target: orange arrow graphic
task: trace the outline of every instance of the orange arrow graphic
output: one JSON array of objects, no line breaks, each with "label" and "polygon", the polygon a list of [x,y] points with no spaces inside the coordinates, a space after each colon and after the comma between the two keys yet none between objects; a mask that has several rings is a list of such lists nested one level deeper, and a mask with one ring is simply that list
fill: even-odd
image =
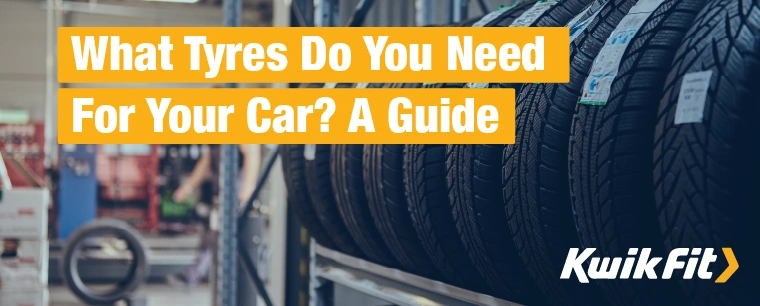
[{"label": "orange arrow graphic", "polygon": [[724,254],[728,263],[728,267],[722,272],[720,276],[716,279],[715,283],[725,283],[735,272],[739,267],[739,265],[737,261],[731,248],[721,248]]}]

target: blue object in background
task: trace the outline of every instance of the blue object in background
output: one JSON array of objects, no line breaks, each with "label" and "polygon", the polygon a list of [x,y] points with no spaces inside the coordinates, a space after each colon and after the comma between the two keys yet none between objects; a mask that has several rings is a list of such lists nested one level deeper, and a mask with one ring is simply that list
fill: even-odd
[{"label": "blue object in background", "polygon": [[59,239],[64,240],[80,226],[96,218],[97,182],[95,169],[96,159],[96,145],[60,145],[59,163],[60,170],[59,185],[58,214]]}]

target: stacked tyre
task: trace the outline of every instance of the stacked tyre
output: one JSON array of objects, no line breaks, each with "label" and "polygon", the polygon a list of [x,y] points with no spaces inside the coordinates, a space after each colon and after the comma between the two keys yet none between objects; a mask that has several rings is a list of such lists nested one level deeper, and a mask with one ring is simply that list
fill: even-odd
[{"label": "stacked tyre", "polygon": [[[720,247],[731,247],[738,258],[753,253],[754,219],[760,211],[753,196],[754,187],[760,185],[760,141],[758,137],[760,108],[760,0],[570,0],[562,1],[523,1],[462,25],[481,26],[569,26],[571,35],[569,84],[388,84],[394,88],[427,88],[502,87],[517,91],[515,144],[287,145],[281,151],[290,200],[300,213],[299,218],[318,243],[370,261],[520,303],[566,305],[749,304],[757,264],[747,260],[725,286],[685,274],[679,268],[670,279],[653,279],[648,273],[626,271],[598,261],[584,261],[584,270],[614,270],[615,279],[592,279],[563,271],[571,249],[595,249],[593,257],[667,257],[675,248],[693,248],[692,257],[712,249],[719,260],[709,269],[714,280],[729,264]],[[663,276],[664,262],[654,268],[656,276]]]}]

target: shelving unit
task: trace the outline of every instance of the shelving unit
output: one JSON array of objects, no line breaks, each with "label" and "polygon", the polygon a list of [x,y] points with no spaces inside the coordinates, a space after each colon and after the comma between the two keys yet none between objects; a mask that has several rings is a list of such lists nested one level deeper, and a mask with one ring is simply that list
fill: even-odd
[{"label": "shelving unit", "polygon": [[359,305],[367,306],[380,305],[402,305],[411,306],[444,305],[450,306],[463,305],[487,305],[514,306],[521,305],[515,303],[453,286],[445,283],[376,264],[326,248],[312,241],[311,256],[310,306]]}]

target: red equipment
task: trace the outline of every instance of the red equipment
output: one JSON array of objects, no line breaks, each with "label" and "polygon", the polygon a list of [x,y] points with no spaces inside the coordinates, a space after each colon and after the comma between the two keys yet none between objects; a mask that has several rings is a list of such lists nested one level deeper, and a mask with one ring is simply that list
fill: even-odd
[{"label": "red equipment", "polygon": [[159,164],[158,145],[98,145],[96,171],[99,185],[98,200],[98,217],[115,217],[129,222],[141,230],[152,231],[157,231],[159,224],[159,199],[157,187]]}]

